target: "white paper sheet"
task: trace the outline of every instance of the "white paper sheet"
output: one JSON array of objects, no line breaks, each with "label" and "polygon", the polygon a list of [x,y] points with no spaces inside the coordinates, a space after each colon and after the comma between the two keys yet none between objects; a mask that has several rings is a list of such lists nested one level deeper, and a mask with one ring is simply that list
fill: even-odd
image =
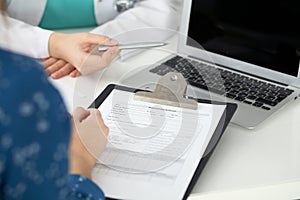
[{"label": "white paper sheet", "polygon": [[126,199],[150,200],[157,199],[182,199],[199,162],[213,133],[216,128],[225,109],[225,105],[198,104],[198,110],[183,109],[175,107],[160,105],[139,101],[135,101],[132,93],[115,89],[102,104],[99,108],[102,114],[105,123],[110,129],[107,147],[93,171],[93,179],[103,190],[107,197]]}]

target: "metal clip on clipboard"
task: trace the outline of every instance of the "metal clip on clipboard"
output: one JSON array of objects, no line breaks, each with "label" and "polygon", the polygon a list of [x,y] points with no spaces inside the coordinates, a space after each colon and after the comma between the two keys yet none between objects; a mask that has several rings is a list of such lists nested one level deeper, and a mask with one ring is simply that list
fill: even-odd
[{"label": "metal clip on clipboard", "polygon": [[134,97],[135,100],[138,100],[147,102],[160,104],[165,105],[178,107],[191,109],[195,110],[199,107],[197,101],[190,99],[185,98],[185,94],[187,89],[187,83],[184,78],[180,73],[170,72],[161,78],[160,78],[154,91],[152,92],[145,92],[141,91],[136,93]]}]

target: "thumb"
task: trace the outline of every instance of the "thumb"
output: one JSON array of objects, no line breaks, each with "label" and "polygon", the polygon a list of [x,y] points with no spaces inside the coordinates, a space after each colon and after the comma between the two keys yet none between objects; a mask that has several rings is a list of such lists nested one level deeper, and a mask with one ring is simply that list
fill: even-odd
[{"label": "thumb", "polygon": [[77,107],[73,112],[73,118],[75,122],[81,122],[85,119],[90,115],[90,111],[89,110],[85,110],[85,109],[81,107]]},{"label": "thumb", "polygon": [[104,44],[115,45],[119,44],[114,40],[111,40],[109,37],[95,34],[88,33],[86,37],[85,38],[86,41],[85,42],[92,44]]}]

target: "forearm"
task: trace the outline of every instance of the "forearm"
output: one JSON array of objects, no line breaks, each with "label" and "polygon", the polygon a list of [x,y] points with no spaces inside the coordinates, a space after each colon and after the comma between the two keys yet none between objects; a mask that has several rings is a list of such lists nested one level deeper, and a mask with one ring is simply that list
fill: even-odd
[{"label": "forearm", "polygon": [[143,28],[150,28],[148,27],[166,29],[177,30],[179,25],[181,10],[181,0],[146,0],[139,3],[133,8],[124,12],[114,19],[106,23],[91,31],[93,33],[106,35],[110,35],[111,37],[116,36],[125,32]]},{"label": "forearm", "polygon": [[39,25],[40,22],[43,16],[47,1],[48,0],[25,0],[27,1],[21,0],[6,0],[7,6],[7,12],[10,17],[20,20],[24,22],[35,26]]},{"label": "forearm", "polygon": [[[145,42],[158,41],[165,41],[178,31],[179,24],[180,20],[181,8],[181,0],[146,0],[136,4],[134,8],[128,10],[121,14],[113,20],[102,25],[91,31],[93,33],[97,34],[108,35],[113,38],[117,40],[121,43],[127,43],[141,41]],[[142,50],[130,50],[120,52],[121,60],[141,51]]]},{"label": "forearm", "polygon": [[[74,156],[70,159],[69,166],[69,174],[79,174],[86,177],[91,180],[92,179],[91,174],[93,167],[94,166],[88,165],[86,163],[86,158],[85,158],[81,156],[74,157]],[[82,164],[77,164],[80,163]]]}]

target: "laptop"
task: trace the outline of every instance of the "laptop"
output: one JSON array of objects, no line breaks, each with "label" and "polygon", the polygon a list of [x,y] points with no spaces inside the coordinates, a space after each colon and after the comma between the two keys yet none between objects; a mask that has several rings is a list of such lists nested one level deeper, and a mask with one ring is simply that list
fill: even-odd
[{"label": "laptop", "polygon": [[231,122],[240,126],[251,129],[256,127],[275,112],[282,108],[288,103],[296,99],[300,93],[300,74],[299,70],[300,52],[300,30],[298,26],[300,19],[300,1],[287,1],[229,0],[225,1],[219,0],[184,0],[178,43],[178,48],[176,55],[172,55],[158,62],[131,75],[123,80],[122,84],[138,87],[143,86],[142,89],[153,89],[146,83],[156,83],[160,77],[171,71],[181,72],[189,84],[187,95],[199,98],[238,103],[238,109]]}]

